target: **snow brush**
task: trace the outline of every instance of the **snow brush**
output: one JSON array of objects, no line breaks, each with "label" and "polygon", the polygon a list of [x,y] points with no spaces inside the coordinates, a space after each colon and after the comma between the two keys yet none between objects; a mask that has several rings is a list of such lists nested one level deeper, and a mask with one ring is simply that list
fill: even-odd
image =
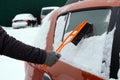
[{"label": "snow brush", "polygon": [[[63,41],[57,49],[57,50],[55,51],[59,53],[65,45],[66,45],[72,42],[73,44],[77,45],[85,34],[89,33],[93,30],[92,29],[91,27],[93,26],[86,21],[83,21],[83,22],[73,29],[70,33]],[[41,64],[41,68],[44,72],[46,70],[47,66],[48,65],[43,64],[42,66]]]}]

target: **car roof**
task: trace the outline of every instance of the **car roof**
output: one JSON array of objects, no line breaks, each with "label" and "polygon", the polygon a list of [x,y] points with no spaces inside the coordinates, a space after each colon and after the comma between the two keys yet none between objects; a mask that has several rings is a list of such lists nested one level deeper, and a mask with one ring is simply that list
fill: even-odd
[{"label": "car roof", "polygon": [[77,2],[77,1],[81,1],[79,0],[67,0],[65,4],[66,5]]},{"label": "car roof", "polygon": [[117,6],[115,7],[120,6],[120,1],[118,0],[82,0],[84,1],[80,1],[70,4],[66,5],[62,7],[61,7],[54,12],[52,16],[53,17],[54,15],[54,18],[56,13],[57,15],[57,16],[61,14],[63,14],[70,11],[75,11],[76,10],[90,8],[103,7],[111,7],[115,6],[113,7]]},{"label": "car roof", "polygon": [[20,14],[17,14],[14,18],[13,20],[23,20],[27,19],[34,20],[36,19],[32,14],[28,13],[24,13]]}]

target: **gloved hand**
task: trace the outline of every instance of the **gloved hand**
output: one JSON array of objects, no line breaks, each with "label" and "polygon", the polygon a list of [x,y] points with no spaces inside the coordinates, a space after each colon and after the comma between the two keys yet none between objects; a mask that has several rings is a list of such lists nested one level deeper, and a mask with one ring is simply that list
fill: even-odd
[{"label": "gloved hand", "polygon": [[61,55],[55,52],[47,52],[47,56],[45,61],[44,64],[46,64],[46,65],[51,67],[51,66],[55,64],[61,56]]}]

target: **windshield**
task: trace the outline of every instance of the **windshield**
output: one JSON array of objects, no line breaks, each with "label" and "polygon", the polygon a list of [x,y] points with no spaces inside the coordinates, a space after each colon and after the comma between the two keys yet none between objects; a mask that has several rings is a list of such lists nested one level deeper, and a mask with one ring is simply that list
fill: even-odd
[{"label": "windshield", "polygon": [[66,33],[71,31],[72,30],[79,24],[83,21],[86,20],[91,24],[93,24],[94,35],[100,35],[105,32],[108,26],[110,15],[111,12],[110,9],[98,9],[96,10],[90,10],[84,11],[72,12],[70,13],[70,17],[67,28],[66,29]]},{"label": "windshield", "polygon": [[46,10],[43,10],[42,15],[46,15],[52,11],[54,9],[50,9]]}]

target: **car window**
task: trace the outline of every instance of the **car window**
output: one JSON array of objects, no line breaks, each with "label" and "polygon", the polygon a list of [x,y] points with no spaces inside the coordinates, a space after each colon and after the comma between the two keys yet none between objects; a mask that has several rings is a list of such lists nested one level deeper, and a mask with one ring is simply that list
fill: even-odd
[{"label": "car window", "polygon": [[52,11],[54,9],[47,9],[49,10],[44,10],[42,11],[42,15],[46,15]]},{"label": "car window", "polygon": [[94,35],[100,35],[105,32],[108,26],[109,19],[108,19],[110,14],[110,10],[108,9],[100,9],[96,10],[91,10],[85,11],[71,12],[71,14],[70,19],[68,23],[70,24],[67,26],[66,33],[71,31],[72,30],[79,24],[83,21],[86,20],[91,24],[93,24],[94,31]]},{"label": "car window", "polygon": [[[56,26],[55,35],[54,42],[56,43],[57,41],[61,41],[61,43],[68,34],[70,32],[78,25],[83,21],[85,20],[89,22],[89,23],[93,25],[93,35],[102,35],[107,29],[109,23],[111,11],[110,9],[96,9],[94,10],[88,10],[76,11],[67,13],[64,15],[59,16],[56,22]],[[56,38],[58,37],[59,39]]]},{"label": "car window", "polygon": [[[102,60],[101,62],[103,51],[104,51],[105,41],[106,32],[109,24],[111,13],[111,9],[91,9],[93,10],[89,9],[91,10],[87,10],[77,11],[79,10],[72,12],[66,13],[66,15],[62,16],[62,15],[58,17],[57,22],[56,20],[56,25],[54,41],[54,49],[56,50],[58,47],[62,42],[62,39],[64,36],[64,40],[68,34],[69,36],[69,34],[74,28],[85,20],[86,20],[91,24],[93,25],[93,35],[91,36],[83,36],[80,42],[76,45],[75,46],[72,42],[64,46],[61,51],[61,56],[62,54],[61,60],[64,61],[64,62],[76,67],[77,66],[78,68],[82,68],[90,72],[92,72],[99,73],[101,64]],[[83,62],[84,60],[84,64],[82,64]],[[96,68],[95,70],[93,69]],[[97,44],[97,48],[96,46]],[[100,57],[97,57],[98,56]],[[90,61],[87,61],[88,60]]]},{"label": "car window", "polygon": [[56,24],[55,34],[54,39],[54,41],[55,45],[54,43],[55,50],[61,42],[63,37],[64,29],[65,28],[68,17],[68,14],[64,14],[66,15],[62,15],[57,19]]}]

